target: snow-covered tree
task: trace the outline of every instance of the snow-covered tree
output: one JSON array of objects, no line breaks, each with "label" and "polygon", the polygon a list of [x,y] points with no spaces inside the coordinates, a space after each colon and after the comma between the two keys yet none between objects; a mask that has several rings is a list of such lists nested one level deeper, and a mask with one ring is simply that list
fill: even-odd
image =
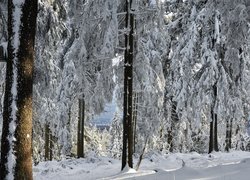
[{"label": "snow-covered tree", "polygon": [[60,146],[56,154],[66,155],[70,155],[72,145],[72,139],[77,133],[70,128],[77,124],[78,105],[78,99],[84,95],[85,99],[85,110],[86,120],[91,119],[94,114],[101,113],[104,108],[105,103],[111,101],[114,87],[112,65],[112,58],[114,55],[114,47],[116,42],[117,22],[116,13],[117,3],[109,0],[103,1],[69,1],[45,1],[40,1],[40,8],[44,10],[40,12],[38,18],[38,29],[37,54],[38,60],[35,73],[36,78],[35,87],[36,102],[35,105],[35,121],[37,129],[35,137],[39,139],[43,132],[39,132],[45,124],[49,124],[52,133],[58,140]]},{"label": "snow-covered tree", "polygon": [[[243,13],[246,11],[247,3],[239,1],[239,2],[226,3],[219,1],[207,2],[209,1],[193,1],[191,2],[185,2],[186,8],[190,7],[182,17],[177,18],[170,23],[170,34],[172,25],[175,34],[177,32],[176,40],[172,41],[173,43],[171,56],[171,72],[169,78],[173,82],[169,84],[169,94],[176,103],[176,110],[180,121],[185,121],[188,126],[191,130],[190,134],[191,138],[197,137],[199,133],[208,134],[206,123],[213,122],[218,125],[217,133],[212,131],[213,135],[218,133],[218,144],[221,149],[224,145],[226,132],[226,122],[230,122],[232,117],[236,123],[244,124],[244,112],[247,107],[242,96],[245,92],[242,85],[244,82],[241,77],[244,73],[244,64],[245,60],[244,55],[246,51],[243,48],[247,42],[245,37],[247,37],[247,16]],[[231,34],[237,32],[237,37]],[[244,131],[245,127],[239,128]],[[235,26],[236,21],[239,25]],[[237,30],[233,29],[237,26]],[[233,40],[234,36],[237,40]]]},{"label": "snow-covered tree", "polygon": [[1,143],[1,159],[0,170],[1,172],[0,179],[33,179],[32,172],[32,95],[33,77],[34,53],[36,26],[36,21],[38,5],[38,1],[27,0],[25,1],[9,1],[8,4],[8,56],[6,74],[6,82],[3,117],[3,127]]}]

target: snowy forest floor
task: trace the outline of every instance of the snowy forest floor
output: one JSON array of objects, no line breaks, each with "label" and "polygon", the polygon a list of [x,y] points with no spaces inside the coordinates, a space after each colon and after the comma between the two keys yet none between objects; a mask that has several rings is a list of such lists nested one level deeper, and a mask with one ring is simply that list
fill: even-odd
[{"label": "snowy forest floor", "polygon": [[[122,172],[120,171],[121,165],[121,161],[112,158],[91,156],[86,158],[78,159],[70,159],[59,161],[54,161],[42,162],[33,168],[35,180],[48,180],[46,179],[55,180],[116,180],[120,179],[149,180],[192,180],[196,179],[203,180],[248,180],[250,176],[250,152],[234,151],[227,153],[215,152],[211,154],[200,154],[196,153],[182,154],[180,153],[170,154],[163,156],[156,153],[147,158],[144,158],[138,172],[132,169],[127,169]],[[134,160],[135,164],[138,161]]]}]

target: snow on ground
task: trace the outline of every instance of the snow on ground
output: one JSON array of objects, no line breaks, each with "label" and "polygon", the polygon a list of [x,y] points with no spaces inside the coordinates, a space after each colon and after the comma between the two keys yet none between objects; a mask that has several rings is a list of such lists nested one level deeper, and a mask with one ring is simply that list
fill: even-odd
[{"label": "snow on ground", "polygon": [[80,180],[118,180],[123,179],[146,180],[193,180],[197,179],[202,180],[248,180],[250,175],[250,152],[235,151],[228,153],[215,152],[209,155],[205,154],[192,153],[186,154],[177,153],[163,156],[156,153],[145,159],[143,159],[140,169],[136,172],[135,170],[127,168],[122,172],[120,171],[121,165],[121,161],[105,157],[89,157],[82,159],[69,159],[60,161],[42,162],[34,167],[34,179],[37,180]]}]

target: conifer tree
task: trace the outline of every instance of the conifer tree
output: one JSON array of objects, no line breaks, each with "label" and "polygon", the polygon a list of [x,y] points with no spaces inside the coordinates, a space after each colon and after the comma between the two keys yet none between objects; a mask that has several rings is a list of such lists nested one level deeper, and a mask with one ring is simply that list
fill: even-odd
[{"label": "conifer tree", "polygon": [[36,29],[36,21],[38,4],[38,0],[19,0],[21,1],[10,0],[8,3],[8,55],[7,66],[6,83],[4,103],[2,141],[1,152],[0,179],[33,179],[32,174],[32,95],[33,75],[34,53],[34,45]]}]

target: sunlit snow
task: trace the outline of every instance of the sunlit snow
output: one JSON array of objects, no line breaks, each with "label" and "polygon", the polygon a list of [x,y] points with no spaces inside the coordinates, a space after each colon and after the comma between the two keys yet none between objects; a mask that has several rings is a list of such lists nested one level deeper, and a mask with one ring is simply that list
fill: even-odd
[{"label": "sunlit snow", "polygon": [[[161,155],[156,153],[149,156],[143,160],[140,169],[137,171],[127,167],[122,171],[120,170],[121,166],[121,161],[110,158],[90,156],[84,159],[71,159],[60,161],[42,162],[35,166],[33,171],[35,180],[43,180],[47,179],[60,180],[79,180],[83,179],[90,180],[118,180],[122,179],[151,180],[155,179],[162,180],[170,179],[168,180],[205,179],[217,180],[226,179],[248,180],[250,168],[250,152],[234,151],[233,152],[227,153],[215,152],[211,154],[205,154],[191,153],[185,154],[179,153],[173,154]],[[133,160],[136,164],[137,159]]]}]

